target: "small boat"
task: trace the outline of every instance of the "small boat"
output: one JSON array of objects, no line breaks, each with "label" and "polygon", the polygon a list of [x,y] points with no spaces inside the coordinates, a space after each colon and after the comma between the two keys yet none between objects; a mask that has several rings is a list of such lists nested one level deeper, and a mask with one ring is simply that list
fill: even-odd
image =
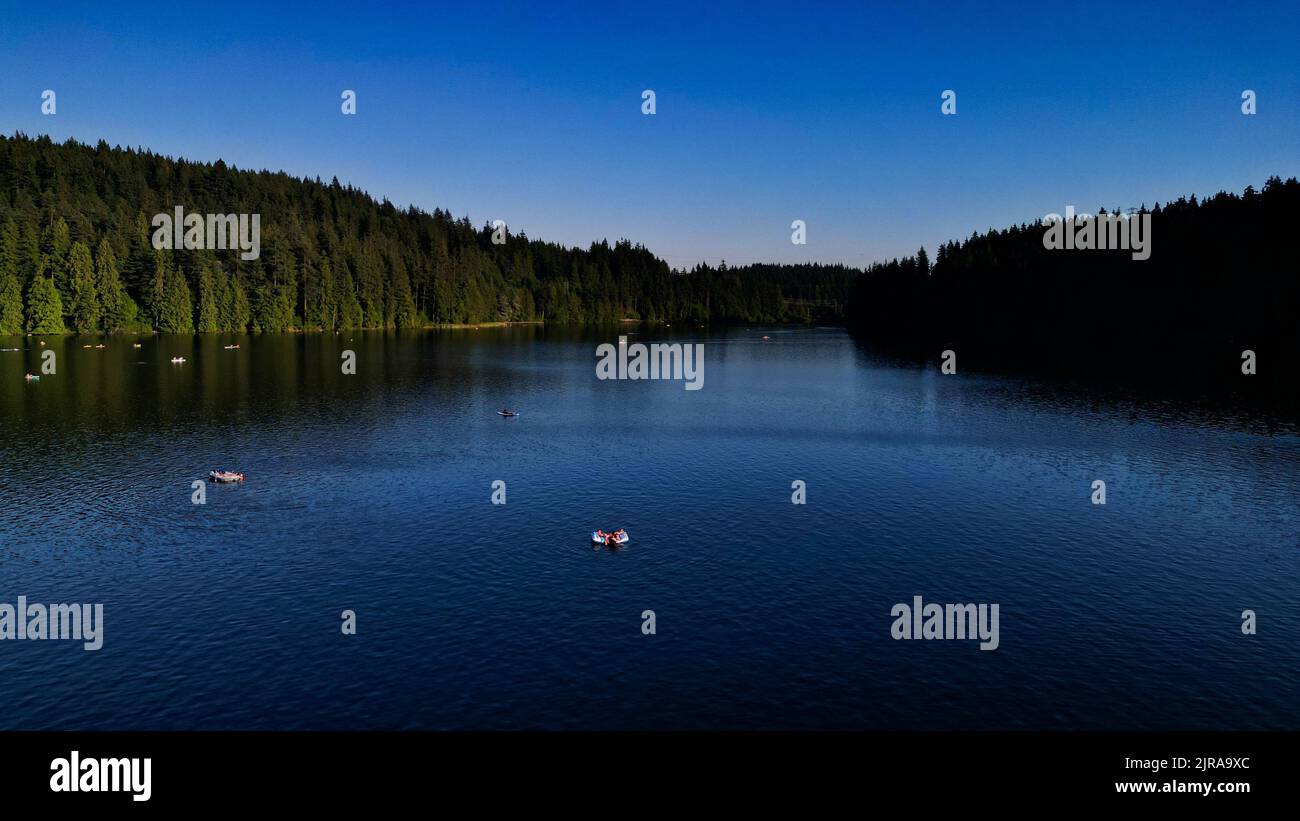
[{"label": "small boat", "polygon": [[107,347],[106,345],[101,343],[94,346],[97,349],[103,349]]},{"label": "small boat", "polygon": [[171,362],[176,364],[183,363],[187,360],[183,357],[175,357],[171,359]]},{"label": "small boat", "polygon": [[133,348],[140,348],[142,347],[142,343],[133,343]]},{"label": "small boat", "polygon": [[230,350],[239,349],[240,346],[237,344],[232,345],[223,346],[225,350]]},{"label": "small boat", "polygon": [[520,415],[516,412],[512,411],[503,409],[498,411],[498,414],[504,417],[515,417]]},{"label": "small boat", "polygon": [[608,534],[602,530],[593,531],[591,535],[592,542],[596,544],[602,544],[608,546],[612,546],[626,544],[629,540],[629,536],[625,530],[620,529]]},{"label": "small boat", "polygon": [[39,381],[41,377],[39,375],[29,374],[25,374],[25,380],[30,381]]},{"label": "small boat", "polygon": [[88,349],[92,348],[92,345],[88,344],[82,345],[83,349]]},{"label": "small boat", "polygon": [[224,483],[243,482],[245,477],[244,473],[240,472],[213,470],[209,475],[211,480],[220,483]]}]

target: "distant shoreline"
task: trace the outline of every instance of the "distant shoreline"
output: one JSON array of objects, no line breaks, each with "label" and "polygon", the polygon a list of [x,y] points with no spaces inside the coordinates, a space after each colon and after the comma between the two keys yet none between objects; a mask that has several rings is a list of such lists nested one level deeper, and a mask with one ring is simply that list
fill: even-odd
[{"label": "distant shoreline", "polygon": [[[58,338],[81,337],[215,336],[279,334],[340,334],[346,332],[388,332],[434,330],[470,330],[524,326],[545,326],[574,328],[591,327],[604,327],[641,324],[671,327],[674,323],[657,320],[628,318],[609,322],[549,322],[542,320],[498,321],[467,323],[429,323],[413,327],[363,327],[328,330],[320,328],[290,328],[280,331],[256,331],[250,330],[177,333],[155,330],[126,330],[111,332],[79,333],[75,331],[42,334],[27,332],[15,334],[0,334],[0,338]],[[732,321],[718,321],[697,323],[680,321],[682,327],[725,327],[756,326],[769,327],[793,325],[811,327],[814,323],[792,322],[762,322],[748,323]],[[827,327],[844,327],[844,323],[816,323]]]}]

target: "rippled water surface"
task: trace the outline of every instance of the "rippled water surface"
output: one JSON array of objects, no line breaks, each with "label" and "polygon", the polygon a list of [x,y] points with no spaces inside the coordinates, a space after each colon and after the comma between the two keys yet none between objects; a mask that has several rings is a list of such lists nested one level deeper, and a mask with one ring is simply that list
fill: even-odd
[{"label": "rippled water surface", "polygon": [[[1114,390],[971,374],[950,375],[877,355],[835,329],[735,329],[711,334],[642,327],[632,339],[668,338],[705,344],[704,387],[595,379],[595,346],[619,333],[521,327],[420,333],[190,338],[111,338],[104,349],[82,348],[87,340],[0,339],[0,383],[0,601],[103,602],[104,648],[88,653],[76,642],[0,641],[0,728],[1300,728],[1300,439],[1288,415],[1131,397]],[[919,594],[928,602],[998,602],[1001,646],[984,652],[972,641],[893,641],[890,608]],[[216,467],[247,472],[243,486],[208,486],[205,506],[191,504],[191,483]],[[591,548],[589,531],[623,526],[633,539],[622,551]],[[56,351],[57,373],[28,384],[45,350]],[[341,635],[342,610],[357,612],[358,635]],[[1257,612],[1258,635],[1241,635],[1242,610]],[[340,373],[342,350],[357,351],[357,375]],[[1090,504],[1092,480],[1107,482],[1107,505]],[[792,481],[807,482],[807,505],[791,504]],[[491,505],[491,484],[506,481],[507,505]],[[643,636],[641,613],[655,610],[657,634]]]}]

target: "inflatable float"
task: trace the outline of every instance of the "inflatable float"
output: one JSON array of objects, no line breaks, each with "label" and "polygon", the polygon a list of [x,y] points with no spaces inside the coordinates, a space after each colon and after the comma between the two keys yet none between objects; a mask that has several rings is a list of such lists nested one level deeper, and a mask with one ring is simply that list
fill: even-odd
[{"label": "inflatable float", "polygon": [[225,483],[240,482],[244,481],[244,474],[235,472],[212,470],[209,475],[212,481],[220,483]]},{"label": "inflatable float", "polygon": [[591,535],[592,542],[596,544],[602,544],[610,546],[626,544],[629,540],[629,536],[625,530],[620,529],[611,533],[607,533],[602,530],[593,531]]}]

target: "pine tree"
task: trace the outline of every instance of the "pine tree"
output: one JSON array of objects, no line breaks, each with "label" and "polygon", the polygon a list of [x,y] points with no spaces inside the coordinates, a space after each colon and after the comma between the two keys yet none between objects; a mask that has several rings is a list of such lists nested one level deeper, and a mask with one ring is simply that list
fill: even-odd
[{"label": "pine tree", "polygon": [[296,265],[287,244],[282,240],[277,240],[271,245],[269,266],[255,290],[253,304],[256,326],[263,332],[283,332],[292,329],[295,323],[296,288],[294,284]]},{"label": "pine tree", "polygon": [[382,328],[385,324],[384,317],[385,305],[381,266],[373,246],[366,244],[357,261],[358,294],[364,313],[361,326],[370,328]]},{"label": "pine tree", "polygon": [[61,299],[52,277],[36,274],[28,286],[27,303],[27,329],[31,334],[63,334],[67,332],[63,320],[63,308]]},{"label": "pine tree", "polygon": [[230,278],[232,296],[229,323],[226,329],[243,333],[247,331],[251,320],[251,310],[246,292],[238,276],[233,273]]},{"label": "pine tree", "polygon": [[96,283],[101,305],[101,327],[107,333],[114,333],[126,330],[135,324],[137,320],[138,308],[126,291],[118,272],[116,258],[109,241],[106,237],[99,243],[96,253]]},{"label": "pine tree", "polygon": [[339,327],[343,329],[357,329],[362,327],[364,323],[364,313],[356,292],[351,274],[345,273],[341,290]]},{"label": "pine tree", "polygon": [[13,334],[21,334],[23,329],[23,306],[21,290],[18,277],[12,274],[0,274],[0,335]]},{"label": "pine tree", "polygon": [[159,329],[166,333],[194,333],[192,295],[183,273],[173,267],[169,267],[166,273],[162,308],[160,316]]},{"label": "pine tree", "polygon": [[394,281],[388,292],[390,306],[387,311],[393,325],[398,328],[411,328],[416,326],[416,312],[415,303],[411,293],[409,279],[404,266],[399,263],[394,268]]},{"label": "pine tree", "polygon": [[70,304],[68,310],[75,332],[82,334],[96,333],[100,328],[101,308],[96,283],[94,267],[89,249],[83,242],[78,241],[72,245],[69,257],[69,278]]},{"label": "pine tree", "polygon": [[323,259],[320,264],[319,289],[317,295],[317,301],[316,314],[319,319],[321,327],[325,331],[334,330],[337,326],[337,304],[335,294],[335,276],[331,264],[327,259]]},{"label": "pine tree", "polygon": [[234,316],[234,297],[232,283],[235,279],[234,273],[228,274],[219,268],[216,272],[216,286],[219,292],[219,296],[217,300],[217,324],[221,331],[236,331]]},{"label": "pine tree", "polygon": [[198,275],[199,305],[198,311],[197,332],[202,333],[212,333],[219,330],[218,299],[211,263],[205,261],[200,264]]},{"label": "pine tree", "polygon": [[154,251],[152,269],[143,294],[145,307],[152,325],[156,329],[162,329],[164,313],[167,295],[167,284],[170,277],[170,264],[168,251]]},{"label": "pine tree", "polygon": [[68,292],[68,256],[71,244],[69,227],[63,217],[55,217],[47,225],[41,237],[40,249],[42,256],[43,273],[53,276],[56,288],[63,294]]},{"label": "pine tree", "polygon": [[23,325],[23,308],[18,259],[19,253],[19,241],[17,227],[12,218],[6,218],[0,229],[0,335],[22,333]]}]

